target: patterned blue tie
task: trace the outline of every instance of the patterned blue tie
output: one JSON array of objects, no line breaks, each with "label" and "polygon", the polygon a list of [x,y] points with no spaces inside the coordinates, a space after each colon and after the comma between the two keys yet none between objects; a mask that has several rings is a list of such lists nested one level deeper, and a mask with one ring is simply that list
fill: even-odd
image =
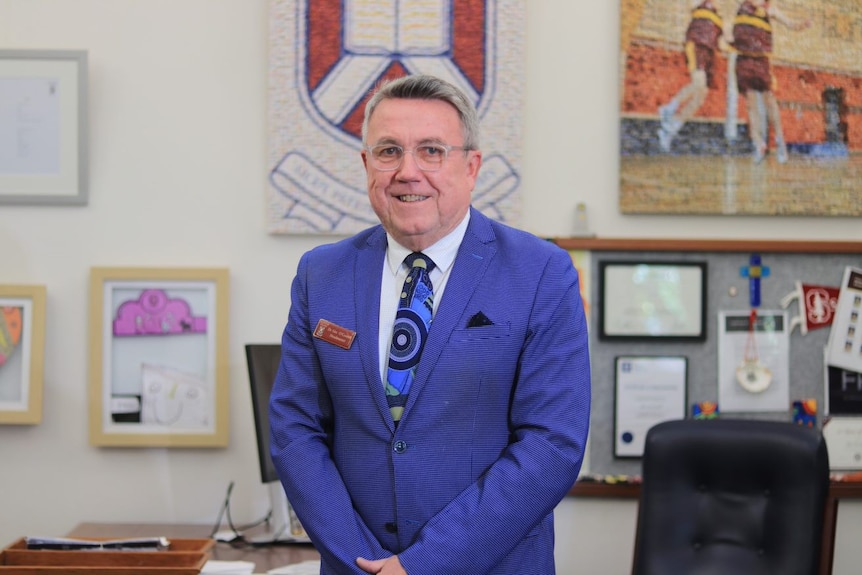
[{"label": "patterned blue tie", "polygon": [[400,295],[399,305],[394,325],[393,335],[388,364],[387,382],[385,388],[388,403],[393,419],[396,423],[400,420],[428,332],[432,318],[433,302],[433,289],[429,274],[435,265],[431,259],[421,253],[415,252],[407,256],[405,262],[410,268]]}]

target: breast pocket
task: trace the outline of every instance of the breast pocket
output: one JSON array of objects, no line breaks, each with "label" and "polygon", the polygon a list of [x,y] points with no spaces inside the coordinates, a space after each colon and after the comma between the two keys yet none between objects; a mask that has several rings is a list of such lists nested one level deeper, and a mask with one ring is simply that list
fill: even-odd
[{"label": "breast pocket", "polygon": [[497,324],[467,328],[460,329],[453,332],[451,340],[454,343],[459,343],[480,342],[483,340],[492,340],[511,337],[511,327],[509,323],[505,324]]},{"label": "breast pocket", "polygon": [[501,381],[510,386],[515,367],[520,356],[520,343],[508,324],[500,324],[460,329],[453,332],[438,365],[453,371],[447,374],[453,385],[476,389],[485,388],[493,382],[492,388],[499,388]]}]

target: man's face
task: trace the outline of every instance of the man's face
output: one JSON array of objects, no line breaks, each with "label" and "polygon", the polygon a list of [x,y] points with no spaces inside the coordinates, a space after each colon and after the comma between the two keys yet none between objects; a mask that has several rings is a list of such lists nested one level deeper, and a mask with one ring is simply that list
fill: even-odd
[{"label": "man's face", "polygon": [[[405,153],[400,166],[393,171],[382,171],[375,168],[368,157],[369,152],[363,150],[362,157],[367,173],[369,199],[374,210],[386,230],[402,245],[415,251],[425,249],[453,230],[462,220],[470,206],[471,196],[481,164],[481,152],[453,150],[437,171],[420,171],[413,153]],[[442,100],[388,99],[379,103],[369,120],[365,143],[370,147],[383,143],[397,145],[409,152],[422,144],[441,144],[461,147],[464,143],[460,121],[456,109]]]}]

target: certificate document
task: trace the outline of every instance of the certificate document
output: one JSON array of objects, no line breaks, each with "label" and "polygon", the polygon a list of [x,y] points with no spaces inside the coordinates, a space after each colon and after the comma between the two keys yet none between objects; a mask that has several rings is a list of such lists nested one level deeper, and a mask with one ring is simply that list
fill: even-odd
[{"label": "certificate document", "polygon": [[830,417],[824,423],[822,432],[826,442],[829,455],[830,470],[857,470],[862,469],[862,418],[856,417]]},{"label": "certificate document", "polygon": [[648,431],[653,425],[665,421],[685,418],[686,408],[687,358],[681,357],[620,356],[616,358],[615,429],[615,457],[639,457],[643,455],[645,437]]},{"label": "certificate document", "polygon": [[0,175],[57,175],[60,171],[60,79],[50,77],[44,78],[6,77],[0,79],[0,124],[3,128],[0,132]]}]

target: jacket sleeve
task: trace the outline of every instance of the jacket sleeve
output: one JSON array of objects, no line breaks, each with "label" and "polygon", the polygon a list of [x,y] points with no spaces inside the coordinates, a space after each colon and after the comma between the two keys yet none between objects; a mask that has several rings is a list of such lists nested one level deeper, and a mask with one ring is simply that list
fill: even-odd
[{"label": "jacket sleeve", "polygon": [[282,357],[270,399],[271,455],[287,497],[326,565],[330,566],[338,573],[365,574],[355,564],[356,556],[378,559],[390,556],[382,547],[355,511],[349,494],[331,456],[327,432],[331,429],[332,407],[313,342],[308,313],[307,277],[309,269],[309,254],[301,259],[291,290],[291,308],[282,339]]}]

